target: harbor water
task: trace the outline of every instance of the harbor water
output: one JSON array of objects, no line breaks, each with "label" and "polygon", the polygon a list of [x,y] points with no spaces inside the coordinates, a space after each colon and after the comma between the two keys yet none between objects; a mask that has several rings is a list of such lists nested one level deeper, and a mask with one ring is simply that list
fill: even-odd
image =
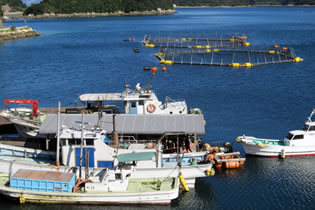
[{"label": "harbor water", "polygon": [[[108,92],[123,92],[126,81],[132,88],[139,82],[143,88],[151,77],[151,72],[142,70],[144,66],[155,66],[159,68],[152,82],[153,89],[161,99],[168,96],[174,99],[186,99],[189,107],[198,107],[203,111],[206,122],[206,134],[202,136],[204,142],[228,141],[232,143],[236,137],[244,134],[257,137],[283,139],[289,130],[300,129],[315,105],[315,61],[314,57],[315,41],[315,7],[259,7],[255,8],[223,8],[177,9],[177,14],[161,16],[112,17],[92,18],[52,19],[27,19],[26,24],[44,35],[38,37],[4,42],[0,42],[0,109],[4,108],[3,101],[8,98],[25,99],[38,99],[40,107],[56,107],[59,100],[63,106],[81,105],[77,94]],[[245,165],[239,169],[225,170],[216,170],[215,176],[196,180],[196,188],[187,193],[181,193],[179,198],[166,207],[153,206],[94,206],[93,209],[203,209],[313,209],[315,204],[315,157],[289,157],[285,159],[252,157],[248,156]],[[294,48],[296,55],[304,59],[304,62],[258,66],[250,68],[238,68],[205,66],[173,65],[167,66],[166,72],[161,72],[162,66],[153,55],[157,52],[157,48],[145,48],[141,43],[145,34],[170,35],[190,34],[194,36],[209,34],[217,36],[236,33],[246,35],[252,47],[263,49],[267,46],[277,45]],[[39,205],[27,204],[23,206],[1,197],[2,209],[91,209],[91,206],[64,205]],[[3,24],[21,26],[25,24],[25,20],[14,20]],[[232,145],[244,155],[242,148],[236,142]],[[135,41],[127,42],[122,40],[135,37]],[[134,53],[134,47],[138,47],[141,53]]]}]

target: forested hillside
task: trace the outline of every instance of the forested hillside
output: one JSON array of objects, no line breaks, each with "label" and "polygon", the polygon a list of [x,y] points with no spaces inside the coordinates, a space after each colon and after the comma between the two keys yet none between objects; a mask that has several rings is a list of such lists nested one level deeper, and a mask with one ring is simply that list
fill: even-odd
[{"label": "forested hillside", "polygon": [[0,0],[0,5],[3,5],[8,4],[12,9],[12,11],[24,11],[27,6],[20,0]]},{"label": "forested hillside", "polygon": [[25,10],[24,15],[34,14],[35,15],[41,15],[45,13],[65,14],[93,12],[98,13],[116,12],[120,11],[128,13],[134,11],[146,11],[157,10],[158,8],[165,9],[172,9],[173,5],[171,0],[110,0],[52,0],[43,0],[41,3],[32,5]]}]

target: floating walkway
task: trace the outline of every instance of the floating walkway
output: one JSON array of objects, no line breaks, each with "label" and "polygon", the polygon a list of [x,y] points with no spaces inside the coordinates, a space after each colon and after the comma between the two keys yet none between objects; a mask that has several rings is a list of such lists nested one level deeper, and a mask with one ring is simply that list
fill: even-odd
[{"label": "floating walkway", "polygon": [[145,47],[149,47],[154,48],[156,47],[161,48],[196,49],[203,49],[222,48],[226,48],[245,47],[250,46],[250,42],[246,42],[247,36],[224,36],[219,37],[217,36],[213,37],[205,36],[199,37],[195,37],[189,36],[185,37],[181,34],[180,38],[175,38],[170,36],[166,37],[161,37],[159,36],[154,38],[150,35],[145,35],[144,39],[142,42]]},{"label": "floating walkway", "polygon": [[293,48],[289,48],[284,47],[283,49],[276,48],[264,50],[258,50],[252,49],[248,50],[228,49],[218,49],[220,48],[198,50],[194,49],[188,50],[177,50],[163,49],[158,53],[154,55],[159,59],[161,64],[181,64],[198,65],[217,66],[240,67],[249,67],[261,65],[283,63],[296,62],[300,62],[304,60],[299,57],[296,57]]}]

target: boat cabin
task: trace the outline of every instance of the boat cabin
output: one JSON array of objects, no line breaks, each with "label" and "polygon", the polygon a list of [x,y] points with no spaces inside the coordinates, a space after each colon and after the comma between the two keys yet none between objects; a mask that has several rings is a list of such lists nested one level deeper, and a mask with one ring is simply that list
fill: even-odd
[{"label": "boat cabin", "polygon": [[106,93],[86,94],[80,95],[80,100],[85,103],[90,104],[93,102],[93,104],[98,104],[98,107],[102,107],[104,101],[123,101],[123,113],[128,114],[188,114],[187,107],[185,100],[176,100],[166,97],[164,104],[158,99],[156,95],[152,90],[146,89],[142,89],[138,83],[135,90],[133,91],[129,89],[129,85],[126,85],[126,90],[122,93]]}]

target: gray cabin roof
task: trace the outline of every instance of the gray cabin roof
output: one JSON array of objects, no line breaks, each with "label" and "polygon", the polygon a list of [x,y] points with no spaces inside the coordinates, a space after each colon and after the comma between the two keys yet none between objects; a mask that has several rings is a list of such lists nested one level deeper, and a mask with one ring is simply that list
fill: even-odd
[{"label": "gray cabin roof", "polygon": [[[194,115],[195,114],[169,115],[162,115],[154,114],[156,115],[146,114],[141,115],[129,114],[117,114],[115,117],[115,128],[118,133],[123,134],[163,134],[166,132],[182,132],[190,134],[205,134],[205,123],[204,118],[202,114]],[[89,122],[85,126],[85,128],[94,128],[97,124],[108,133],[111,133],[113,130],[113,114],[104,114],[100,121],[97,113],[95,114],[84,114],[84,122]],[[42,124],[39,130],[40,134],[56,134],[57,128],[57,114],[48,114],[46,118]],[[61,114],[61,126],[65,126],[69,128],[80,128],[80,123],[76,123],[76,121],[81,121],[81,114]]]},{"label": "gray cabin roof", "polygon": [[121,93],[96,93],[94,94],[86,94],[80,95],[80,100],[83,101],[118,101],[123,100],[122,95]]}]

